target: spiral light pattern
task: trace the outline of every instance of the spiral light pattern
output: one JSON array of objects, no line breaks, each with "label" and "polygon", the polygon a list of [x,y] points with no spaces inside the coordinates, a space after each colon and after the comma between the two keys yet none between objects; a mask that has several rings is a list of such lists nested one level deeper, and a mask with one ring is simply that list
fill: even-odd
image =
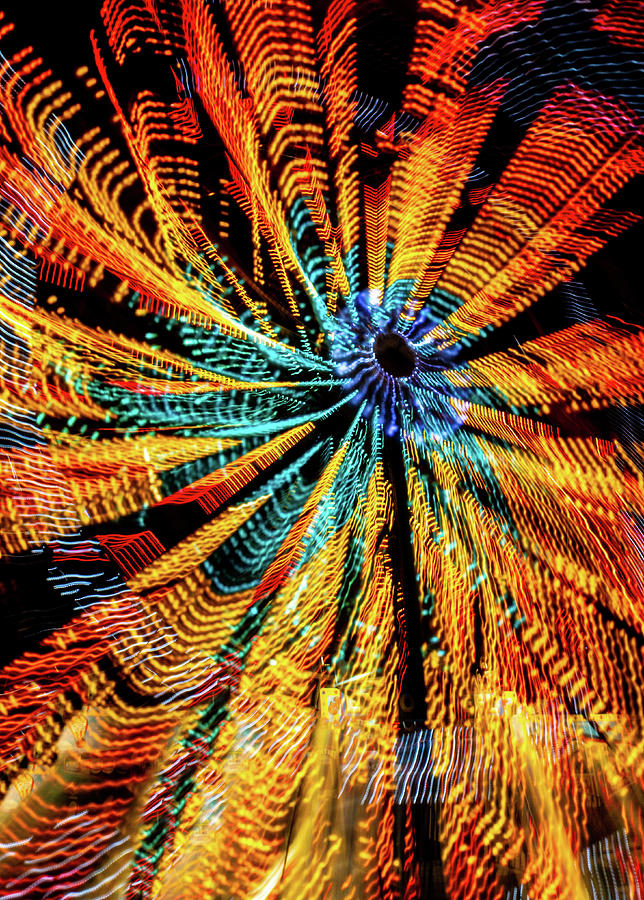
[{"label": "spiral light pattern", "polygon": [[640,2],[567,3],[538,0],[420,0],[404,13],[376,0],[105,0],[90,36],[93,64],[64,82],[6,17],[0,20],[0,425],[2,592],[8,641],[0,677],[0,886],[4,899],[215,898],[222,900],[449,897],[458,900],[642,898],[644,661],[642,417],[644,332],[615,279],[615,301],[595,297],[589,265],[640,232],[634,190],[644,172],[644,10]]}]

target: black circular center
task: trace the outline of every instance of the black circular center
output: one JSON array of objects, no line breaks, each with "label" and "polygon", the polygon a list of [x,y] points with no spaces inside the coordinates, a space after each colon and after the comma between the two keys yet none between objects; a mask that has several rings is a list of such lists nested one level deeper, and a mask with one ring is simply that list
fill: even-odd
[{"label": "black circular center", "polygon": [[415,367],[415,354],[413,349],[402,335],[396,332],[381,332],[376,336],[373,346],[375,357],[381,367],[389,374],[396,377],[403,377],[411,375]]}]

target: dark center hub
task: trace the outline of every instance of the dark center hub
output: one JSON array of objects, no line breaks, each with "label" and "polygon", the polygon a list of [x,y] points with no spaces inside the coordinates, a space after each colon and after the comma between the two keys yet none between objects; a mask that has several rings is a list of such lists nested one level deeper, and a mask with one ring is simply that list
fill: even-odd
[{"label": "dark center hub", "polygon": [[415,367],[415,352],[402,335],[396,332],[381,332],[376,336],[373,346],[375,357],[381,367],[389,374],[396,377],[403,377],[411,375]]}]

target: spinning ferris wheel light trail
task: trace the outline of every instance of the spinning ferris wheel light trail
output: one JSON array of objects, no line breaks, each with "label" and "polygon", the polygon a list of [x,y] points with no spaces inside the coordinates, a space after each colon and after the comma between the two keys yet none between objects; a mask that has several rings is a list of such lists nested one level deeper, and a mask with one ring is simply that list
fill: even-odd
[{"label": "spinning ferris wheel light trail", "polygon": [[66,11],[9,9],[0,18],[0,591],[4,632],[0,665],[0,896],[31,899],[403,900],[583,900],[643,896],[644,628],[643,330],[639,296],[644,162],[644,12],[639,2],[300,0],[107,0]]}]

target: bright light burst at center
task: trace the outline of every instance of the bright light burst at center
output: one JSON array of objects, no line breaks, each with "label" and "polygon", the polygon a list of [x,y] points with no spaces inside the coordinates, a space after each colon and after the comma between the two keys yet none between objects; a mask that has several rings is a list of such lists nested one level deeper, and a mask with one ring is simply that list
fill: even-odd
[{"label": "bright light burst at center", "polygon": [[362,291],[349,311],[345,309],[338,315],[332,339],[332,354],[335,364],[335,372],[352,404],[360,406],[361,413],[390,436],[397,434],[402,421],[404,429],[417,429],[421,440],[440,440],[463,422],[465,407],[463,403],[464,387],[448,380],[447,373],[457,351],[454,347],[439,349],[446,342],[434,343],[432,333],[438,324],[424,311],[403,329],[399,326],[397,304],[385,301],[375,291]]}]

